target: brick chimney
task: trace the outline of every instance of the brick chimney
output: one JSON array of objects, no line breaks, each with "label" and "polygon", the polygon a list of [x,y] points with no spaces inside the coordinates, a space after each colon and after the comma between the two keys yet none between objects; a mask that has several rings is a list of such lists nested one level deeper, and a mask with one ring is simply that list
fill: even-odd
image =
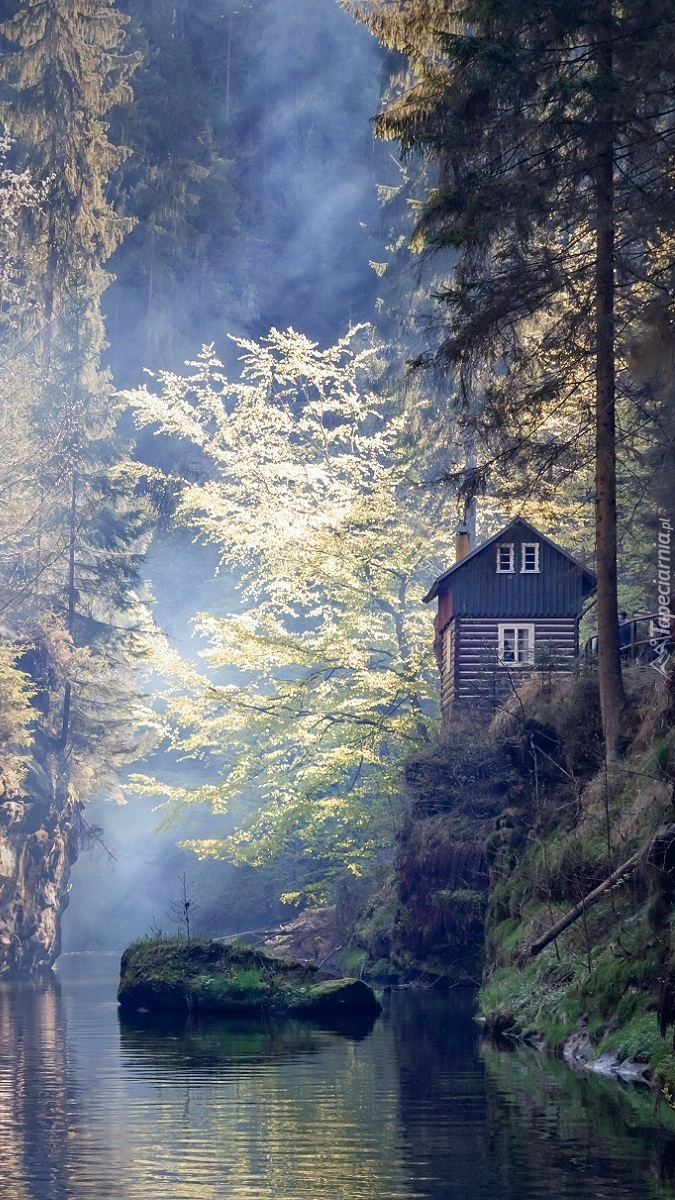
[{"label": "brick chimney", "polygon": [[457,563],[469,554],[471,550],[471,543],[470,534],[466,523],[462,521],[459,524],[455,532],[455,562]]}]

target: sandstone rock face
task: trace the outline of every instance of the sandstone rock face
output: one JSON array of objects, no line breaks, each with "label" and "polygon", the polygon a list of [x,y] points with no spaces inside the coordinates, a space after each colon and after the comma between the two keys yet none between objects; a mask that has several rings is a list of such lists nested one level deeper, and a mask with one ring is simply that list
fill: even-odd
[{"label": "sandstone rock face", "polygon": [[34,757],[22,785],[20,795],[0,795],[0,974],[30,974],[52,965],[60,952],[60,917],[67,903],[67,889],[71,867],[77,858],[80,803],[68,793],[61,781],[66,777],[59,747],[42,734],[36,741]]}]

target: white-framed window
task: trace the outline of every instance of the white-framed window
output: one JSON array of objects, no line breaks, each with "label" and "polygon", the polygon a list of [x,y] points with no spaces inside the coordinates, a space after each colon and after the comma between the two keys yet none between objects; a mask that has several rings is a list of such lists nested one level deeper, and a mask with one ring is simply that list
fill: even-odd
[{"label": "white-framed window", "polygon": [[534,654],[535,628],[533,624],[505,624],[498,625],[498,646],[499,664],[509,666],[532,664],[534,660]]},{"label": "white-framed window", "polygon": [[540,548],[538,543],[522,543],[521,548],[521,573],[539,573],[540,568],[539,563],[539,554]]},{"label": "white-framed window", "polygon": [[503,543],[498,546],[497,553],[497,573],[514,573],[515,569],[515,561],[514,544],[507,544]]}]

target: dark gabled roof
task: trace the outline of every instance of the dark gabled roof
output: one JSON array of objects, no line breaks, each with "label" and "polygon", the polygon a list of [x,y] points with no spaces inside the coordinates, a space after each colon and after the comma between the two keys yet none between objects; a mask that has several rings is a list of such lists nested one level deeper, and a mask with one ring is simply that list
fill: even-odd
[{"label": "dark gabled roof", "polygon": [[483,542],[467,555],[439,576],[434,582],[430,590],[423,598],[423,603],[429,603],[437,596],[441,587],[450,576],[462,569],[500,539],[511,530],[519,526],[529,533],[534,535],[556,551],[576,567],[588,581],[593,588],[596,586],[596,576],[590,571],[579,563],[570,553],[559,546],[522,517],[516,518],[490,538]]}]

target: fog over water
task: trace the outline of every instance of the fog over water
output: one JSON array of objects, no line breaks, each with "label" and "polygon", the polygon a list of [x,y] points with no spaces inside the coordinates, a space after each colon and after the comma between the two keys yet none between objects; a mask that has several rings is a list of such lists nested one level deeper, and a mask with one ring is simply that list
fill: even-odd
[{"label": "fog over water", "polygon": [[[228,329],[206,328],[200,340],[212,340],[232,371],[234,354],[227,332],[259,337],[272,327],[292,327],[325,344],[342,335],[350,323],[374,318],[379,281],[368,261],[383,258],[376,184],[384,179],[391,153],[373,138],[371,119],[378,106],[382,75],[382,51],[370,34],[340,9],[335,0],[276,0],[270,5],[267,34],[245,95],[233,99],[250,113],[248,174],[257,192],[241,215],[243,254],[252,295],[250,327],[243,327],[238,309]],[[177,838],[215,834],[223,825],[206,814],[193,814],[191,828],[155,833],[159,818],[151,801],[132,796],[124,807],[94,801],[86,818],[99,827],[114,859],[96,842],[84,850],[73,871],[70,903],[63,920],[64,950],[116,947],[156,926],[167,927],[166,912],[178,892],[180,874],[185,870],[193,881],[196,898],[212,909],[232,872],[225,864],[203,864],[176,847]],[[150,550],[146,573],[157,601],[156,618],[176,649],[193,658],[199,652],[190,624],[197,611],[225,612],[236,600],[235,582],[224,573],[215,576],[215,556],[182,533],[163,533]],[[247,912],[246,890],[237,883],[217,933],[263,924],[275,911],[264,903]],[[142,436],[139,451],[168,467],[175,449]],[[112,343],[111,362],[122,363],[124,349]],[[178,366],[170,360],[147,362],[152,369]],[[197,781],[195,767],[179,768]],[[228,287],[227,264],[223,264],[223,287]],[[125,386],[142,381],[123,378]]]}]

